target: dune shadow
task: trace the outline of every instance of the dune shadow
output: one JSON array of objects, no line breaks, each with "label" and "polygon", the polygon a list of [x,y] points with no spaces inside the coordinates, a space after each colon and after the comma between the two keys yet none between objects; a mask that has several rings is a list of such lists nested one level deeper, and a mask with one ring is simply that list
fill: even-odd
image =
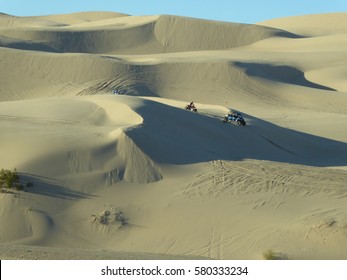
[{"label": "dune shadow", "polygon": [[297,39],[306,38],[305,36],[294,33],[284,30],[276,28],[275,27],[276,31],[276,36],[281,37],[293,39]]},{"label": "dune shadow", "polygon": [[55,53],[60,53],[60,51],[42,42],[38,42],[26,40],[22,40],[4,37],[5,36],[0,36],[0,47],[10,48],[14,49],[30,51],[50,52]]},{"label": "dune shadow", "polygon": [[222,117],[208,116],[201,113],[194,113],[152,101],[146,100],[145,105],[135,110],[143,117],[144,121],[140,126],[129,129],[125,132],[143,152],[156,162],[164,164],[184,165],[217,160],[238,160],[249,159],[264,160],[313,166],[347,166],[347,144],[345,143],[305,133],[282,127],[249,115],[244,115],[248,125],[244,127],[222,122]]},{"label": "dune shadow", "polygon": [[311,82],[305,78],[304,72],[300,71],[300,70],[290,66],[284,65],[275,65],[258,63],[240,62],[233,62],[233,66],[234,65],[239,68],[244,69],[247,75],[255,77],[274,81],[284,83],[296,85],[318,89],[325,90],[336,91],[335,89]]},{"label": "dune shadow", "polygon": [[65,187],[61,185],[56,181],[49,178],[44,177],[26,173],[20,173],[19,174],[21,183],[25,186],[29,183],[30,186],[25,187],[26,191],[30,192],[30,193],[42,195],[51,197],[55,198],[68,199],[74,200],[75,199],[89,198],[94,196],[93,195],[87,194],[80,192],[74,191]]}]

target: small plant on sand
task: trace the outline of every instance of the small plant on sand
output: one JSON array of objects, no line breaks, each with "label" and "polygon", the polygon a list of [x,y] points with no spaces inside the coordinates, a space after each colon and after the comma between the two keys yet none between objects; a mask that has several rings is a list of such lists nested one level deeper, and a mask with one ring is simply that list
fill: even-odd
[{"label": "small plant on sand", "polygon": [[128,217],[127,219],[122,211],[118,211],[117,213],[116,211],[115,217],[115,221],[119,224],[120,224],[121,227],[124,227],[129,225],[128,221]]},{"label": "small plant on sand", "polygon": [[116,208],[111,208],[111,209],[103,211],[101,214],[97,215],[93,215],[93,219],[92,222],[94,223],[98,223],[104,225],[117,225],[119,229],[120,228],[123,228],[129,226],[129,220],[122,211]]},{"label": "small plant on sand", "polygon": [[20,190],[23,188],[20,184],[19,180],[19,176],[15,168],[14,171],[13,171],[5,169],[1,169],[0,174],[0,187],[3,188],[11,189],[14,188]]},{"label": "small plant on sand", "polygon": [[275,252],[271,250],[267,250],[267,251],[263,253],[263,258],[266,260],[282,260],[287,259],[287,256],[284,254]]},{"label": "small plant on sand", "polygon": [[[2,192],[6,192],[6,190],[14,189],[17,190],[25,190],[25,188],[20,182],[19,174],[15,168],[13,171],[6,169],[1,169],[0,174],[0,190],[1,188]],[[33,185],[33,183],[29,182],[27,184],[26,182],[26,187],[32,187]]]}]

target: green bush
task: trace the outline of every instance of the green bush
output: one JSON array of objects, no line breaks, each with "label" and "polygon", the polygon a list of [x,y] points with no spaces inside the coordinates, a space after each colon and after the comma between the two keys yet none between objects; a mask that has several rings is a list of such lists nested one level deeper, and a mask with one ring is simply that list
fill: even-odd
[{"label": "green bush", "polygon": [[271,251],[273,250],[269,250],[263,253],[263,258],[266,260],[284,260],[288,259],[287,255],[282,253]]},{"label": "green bush", "polygon": [[13,171],[5,169],[1,169],[0,174],[0,187],[2,188],[6,188],[10,189],[14,188],[18,190],[23,189],[23,188],[20,184],[19,180],[19,176],[15,168],[14,171]]}]

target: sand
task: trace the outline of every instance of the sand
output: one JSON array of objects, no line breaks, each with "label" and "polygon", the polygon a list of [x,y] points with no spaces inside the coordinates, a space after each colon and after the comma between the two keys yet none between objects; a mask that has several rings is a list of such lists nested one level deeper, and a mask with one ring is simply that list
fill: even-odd
[{"label": "sand", "polygon": [[[250,25],[164,15],[136,16],[104,12],[92,12],[38,17],[17,17],[0,13],[0,168],[17,170],[24,190],[2,190],[0,194],[0,259],[262,259],[270,249],[278,259],[347,259],[347,85],[345,79],[347,68],[345,44],[347,40],[347,18],[345,13],[285,18]],[[244,127],[221,122],[228,110],[240,111],[248,124]],[[193,99],[198,109],[197,114],[184,110],[185,105]]]}]

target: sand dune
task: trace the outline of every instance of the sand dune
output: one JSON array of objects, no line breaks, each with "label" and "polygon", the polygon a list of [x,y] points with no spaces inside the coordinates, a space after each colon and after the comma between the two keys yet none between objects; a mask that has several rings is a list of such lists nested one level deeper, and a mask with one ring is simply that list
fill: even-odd
[{"label": "sand dune", "polygon": [[268,26],[283,29],[304,36],[313,37],[329,35],[336,34],[345,34],[347,30],[346,25],[347,18],[345,13],[331,13],[329,14],[319,14],[300,16],[283,18],[268,20],[269,21],[260,22],[259,25]]},{"label": "sand dune", "polygon": [[[247,45],[265,38],[276,36],[283,37],[294,37],[291,33],[267,27],[252,25],[207,21],[174,16],[123,16],[108,14],[101,16],[92,16],[93,14],[83,14],[82,18],[76,13],[77,23],[73,23],[70,16],[68,21],[65,16],[61,22],[55,15],[52,22],[49,17],[34,17],[22,19],[5,15],[1,16],[2,26],[0,30],[1,46],[22,49],[33,49],[39,51],[45,51],[69,53],[137,54],[176,52],[232,48]],[[242,36],[245,32],[248,36]]]},{"label": "sand dune", "polygon": [[[343,46],[346,40],[345,14],[316,15],[272,20],[255,25],[211,21],[166,15],[136,16],[105,12],[92,12],[38,17],[16,17],[0,13],[0,130],[0,168],[17,169],[25,191],[1,189],[0,198],[0,224],[0,255],[2,259],[61,259],[170,259],[201,258],[224,259],[261,259],[265,251],[272,250],[278,259],[346,259],[346,232],[347,133],[344,129],[347,121],[347,97],[345,75],[347,69],[346,52]],[[244,127],[222,123],[222,118],[230,109],[242,112],[248,124]],[[193,99],[197,105],[197,114],[184,110],[185,105]]]}]

